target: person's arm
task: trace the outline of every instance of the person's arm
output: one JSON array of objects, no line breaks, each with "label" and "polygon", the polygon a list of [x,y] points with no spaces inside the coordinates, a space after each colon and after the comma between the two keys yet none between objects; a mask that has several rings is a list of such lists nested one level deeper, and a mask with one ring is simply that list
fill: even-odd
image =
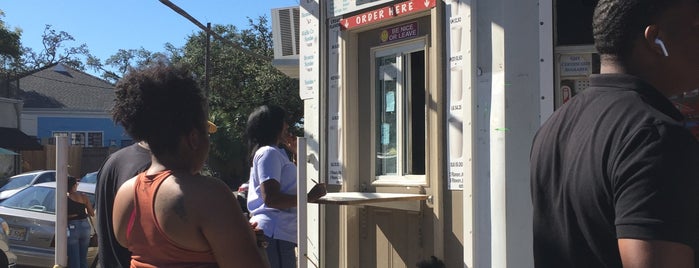
[{"label": "person's arm", "polygon": [[243,215],[235,197],[225,184],[219,180],[215,179],[206,179],[201,185],[205,187],[200,188],[200,194],[206,195],[206,198],[193,199],[199,201],[195,206],[204,209],[199,209],[198,224],[202,233],[207,241],[215,257],[219,267],[266,267],[265,262],[258,250],[255,236],[250,225]]},{"label": "person's arm", "polygon": [[95,216],[95,212],[93,207],[89,199],[85,194],[81,194],[82,197],[85,203],[86,207],[86,212],[90,217],[94,217]]},{"label": "person's arm", "polygon": [[285,209],[295,207],[297,206],[297,196],[293,195],[285,194],[281,192],[281,185],[277,180],[273,179],[269,179],[261,184],[260,187],[261,195],[264,202],[267,207],[279,209]]},{"label": "person's arm", "polygon": [[622,262],[624,268],[660,268],[664,267],[685,268],[694,268],[694,252],[692,248],[686,245],[680,243],[663,241],[642,240],[636,239],[618,239],[618,246]]},{"label": "person's arm", "polygon": [[[297,206],[297,196],[281,193],[279,182],[273,179],[271,179],[262,183],[260,186],[262,197],[265,203],[269,207],[279,209],[283,209],[295,207]],[[308,202],[314,202],[327,193],[326,187],[324,183],[318,183],[309,192],[307,196]]]},{"label": "person's arm", "polygon": [[694,267],[694,252],[692,245],[697,244],[697,234],[699,203],[699,190],[698,171],[699,157],[696,142],[692,136],[680,126],[653,125],[641,128],[628,139],[615,158],[610,178],[612,182],[616,231],[619,251],[624,267]]},{"label": "person's arm", "polygon": [[127,247],[127,229],[132,211],[134,210],[134,202],[133,204],[134,197],[135,177],[134,177],[123,184],[119,189],[116,194],[114,202],[112,214],[113,232],[118,243],[123,247]]}]

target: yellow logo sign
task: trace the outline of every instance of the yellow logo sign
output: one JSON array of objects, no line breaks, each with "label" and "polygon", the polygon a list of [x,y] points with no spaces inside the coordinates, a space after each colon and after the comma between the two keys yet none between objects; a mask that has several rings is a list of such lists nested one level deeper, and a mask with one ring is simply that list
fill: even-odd
[{"label": "yellow logo sign", "polygon": [[381,42],[386,42],[388,40],[389,34],[387,30],[383,30],[380,35]]}]

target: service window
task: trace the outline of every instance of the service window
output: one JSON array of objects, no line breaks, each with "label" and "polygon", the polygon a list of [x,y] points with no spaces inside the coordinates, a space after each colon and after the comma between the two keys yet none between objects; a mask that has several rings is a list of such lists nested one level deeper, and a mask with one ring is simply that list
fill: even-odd
[{"label": "service window", "polygon": [[372,112],[373,116],[372,129],[374,184],[402,185],[407,184],[425,184],[426,107],[425,88],[425,41],[419,41],[410,43],[373,50],[373,81]]}]

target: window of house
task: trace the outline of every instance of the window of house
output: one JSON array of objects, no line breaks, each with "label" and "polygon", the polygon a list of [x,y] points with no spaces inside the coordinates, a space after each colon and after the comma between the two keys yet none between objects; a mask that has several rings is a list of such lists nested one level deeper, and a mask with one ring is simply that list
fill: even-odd
[{"label": "window of house", "polygon": [[55,137],[65,136],[70,138],[70,145],[88,147],[103,147],[103,133],[101,132],[74,131],[69,132],[65,131],[55,131],[52,136],[49,140],[49,145],[55,145]]},{"label": "window of house", "polygon": [[375,157],[373,165],[375,184],[402,184],[425,183],[426,112],[425,83],[425,42],[421,41],[377,50],[373,53],[374,59],[372,109],[373,119],[373,150]]}]

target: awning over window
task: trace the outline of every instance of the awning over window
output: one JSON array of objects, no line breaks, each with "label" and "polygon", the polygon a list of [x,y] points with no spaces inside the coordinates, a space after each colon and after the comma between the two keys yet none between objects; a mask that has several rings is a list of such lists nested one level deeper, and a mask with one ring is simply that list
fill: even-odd
[{"label": "awning over window", "polygon": [[10,150],[4,148],[0,148],[0,155],[16,155],[18,154]]},{"label": "awning over window", "polygon": [[5,148],[17,150],[38,150],[42,149],[42,145],[38,143],[35,139],[27,135],[18,129],[14,128],[10,128],[0,127],[0,147]]}]

